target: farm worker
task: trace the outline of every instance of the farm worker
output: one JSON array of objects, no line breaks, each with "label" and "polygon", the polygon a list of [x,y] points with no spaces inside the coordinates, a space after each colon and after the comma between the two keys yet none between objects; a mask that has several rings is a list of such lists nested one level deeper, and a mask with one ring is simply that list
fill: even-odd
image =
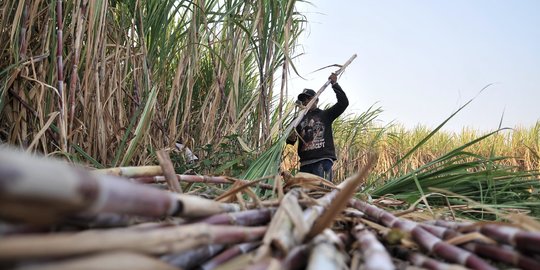
[{"label": "farm worker", "polygon": [[[318,98],[314,104],[301,121],[296,128],[287,139],[287,144],[294,144],[299,136],[298,154],[300,158],[300,171],[317,175],[326,179],[332,182],[332,170],[333,162],[337,159],[336,156],[333,135],[332,122],[343,113],[348,106],[349,102],[345,93],[337,82],[337,75],[332,73],[329,78],[337,99],[337,103],[325,110],[317,108]],[[317,93],[311,89],[305,89],[298,95],[298,99],[305,107],[309,102]]]}]

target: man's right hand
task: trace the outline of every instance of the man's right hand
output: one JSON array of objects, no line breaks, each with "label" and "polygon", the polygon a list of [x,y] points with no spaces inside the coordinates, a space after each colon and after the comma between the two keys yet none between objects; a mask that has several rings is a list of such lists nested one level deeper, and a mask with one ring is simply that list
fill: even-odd
[{"label": "man's right hand", "polygon": [[294,129],[289,135],[287,138],[286,142],[289,144],[294,144],[296,142],[297,138],[296,132]]}]

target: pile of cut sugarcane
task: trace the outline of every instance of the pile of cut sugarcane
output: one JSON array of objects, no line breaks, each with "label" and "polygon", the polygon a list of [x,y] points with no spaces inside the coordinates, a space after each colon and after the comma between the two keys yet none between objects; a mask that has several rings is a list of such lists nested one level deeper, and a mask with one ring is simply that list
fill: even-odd
[{"label": "pile of cut sugarcane", "polygon": [[[0,147],[0,269],[326,269],[402,269],[412,267],[432,269],[493,269],[502,268],[540,269],[540,231],[536,222],[525,216],[517,216],[515,223],[473,222],[436,220],[420,222],[398,216],[353,196],[356,189],[366,176],[369,167],[335,187],[329,182],[299,174],[295,176],[285,175],[273,185],[224,177],[211,177],[175,174],[170,161],[163,152],[158,153],[160,166],[121,168],[93,171],[49,159],[34,157]],[[204,184],[224,191],[217,197],[213,194],[186,194],[188,186]],[[276,199],[259,200],[251,187],[276,193]]]}]

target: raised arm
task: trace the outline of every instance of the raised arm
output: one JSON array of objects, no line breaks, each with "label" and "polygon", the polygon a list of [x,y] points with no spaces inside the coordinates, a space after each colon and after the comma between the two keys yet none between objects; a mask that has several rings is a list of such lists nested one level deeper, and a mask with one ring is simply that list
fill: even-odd
[{"label": "raised arm", "polygon": [[348,99],[345,93],[337,82],[337,77],[333,72],[332,75],[328,78],[331,80],[332,88],[334,91],[336,95],[337,101],[337,103],[333,105],[333,106],[326,110],[331,120],[333,120],[340,116],[345,110],[348,107],[349,103]]}]

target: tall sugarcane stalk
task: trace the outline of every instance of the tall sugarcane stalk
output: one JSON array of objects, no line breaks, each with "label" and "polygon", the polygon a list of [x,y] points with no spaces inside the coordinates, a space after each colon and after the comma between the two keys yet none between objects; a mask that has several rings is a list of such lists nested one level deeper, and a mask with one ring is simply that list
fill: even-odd
[{"label": "tall sugarcane stalk", "polygon": [[61,147],[62,151],[67,153],[68,150],[67,145],[67,129],[65,109],[64,77],[63,66],[63,15],[62,0],[57,0],[56,11],[57,33],[57,48],[56,52],[57,64],[57,77],[58,85],[57,83],[59,97],[58,104],[60,115],[58,124],[60,128],[60,135]]},{"label": "tall sugarcane stalk", "polygon": [[68,130],[71,131],[73,126],[73,121],[75,117],[75,112],[76,104],[75,99],[76,89],[78,88],[79,80],[79,66],[82,41],[84,26],[85,19],[87,15],[86,12],[87,12],[88,0],[82,0],[81,2],[77,1],[78,5],[74,9],[75,18],[76,18],[75,40],[73,44],[74,54],[71,74],[71,78],[69,86],[69,123]]}]

